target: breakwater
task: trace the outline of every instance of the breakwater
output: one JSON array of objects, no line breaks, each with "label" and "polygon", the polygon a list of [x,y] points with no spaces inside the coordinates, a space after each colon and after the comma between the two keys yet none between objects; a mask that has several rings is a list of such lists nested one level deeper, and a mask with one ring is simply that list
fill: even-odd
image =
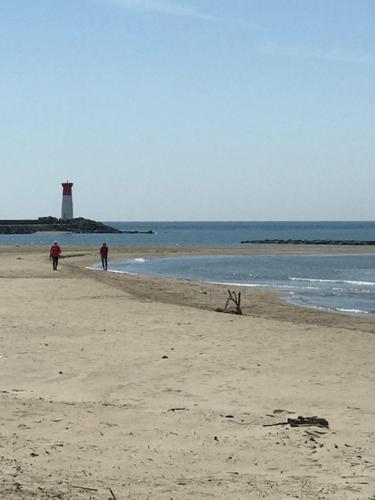
[{"label": "breakwater", "polygon": [[39,232],[53,232],[76,233],[122,233],[135,234],[137,233],[152,234],[152,231],[128,231],[120,230],[102,223],[81,217],[68,220],[63,220],[52,217],[41,217],[37,219],[0,220],[0,234],[31,234]]},{"label": "breakwater", "polygon": [[337,245],[360,246],[371,246],[375,245],[375,240],[330,240],[316,239],[312,240],[298,239],[261,239],[259,240],[245,240],[241,241],[241,244],[255,244],[294,245]]}]

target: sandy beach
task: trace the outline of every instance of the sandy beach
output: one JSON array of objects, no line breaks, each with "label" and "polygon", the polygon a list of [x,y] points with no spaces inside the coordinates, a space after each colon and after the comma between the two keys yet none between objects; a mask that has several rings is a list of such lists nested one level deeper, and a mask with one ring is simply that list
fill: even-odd
[{"label": "sandy beach", "polygon": [[[249,289],[243,290],[243,316],[215,312],[227,299],[226,287],[184,281],[121,275],[90,270],[85,267],[98,260],[98,248],[66,248],[57,272],[53,272],[46,248],[0,247],[0,331],[1,463],[0,498],[5,500],[22,499],[100,500],[149,499],[291,499],[375,499],[375,318],[322,312],[284,304],[276,293]],[[110,249],[110,259],[183,253],[188,250],[144,249]],[[298,415],[327,418],[330,428],[280,426]],[[257,248],[232,250],[228,252],[265,252]],[[324,252],[348,252],[348,248],[325,248]],[[320,248],[298,248],[297,252],[320,252]],[[368,252],[374,249],[358,248],[349,251]],[[278,252],[292,252],[292,248],[278,248]],[[198,248],[189,252],[208,253]],[[224,253],[219,248],[210,252]]]}]

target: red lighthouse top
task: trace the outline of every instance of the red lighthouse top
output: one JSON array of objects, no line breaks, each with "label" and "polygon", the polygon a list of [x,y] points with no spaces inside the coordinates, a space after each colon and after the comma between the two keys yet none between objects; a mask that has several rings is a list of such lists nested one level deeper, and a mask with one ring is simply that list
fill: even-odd
[{"label": "red lighthouse top", "polygon": [[62,183],[63,189],[63,196],[71,196],[72,194],[72,189],[73,183],[71,183],[67,181],[66,183]]}]

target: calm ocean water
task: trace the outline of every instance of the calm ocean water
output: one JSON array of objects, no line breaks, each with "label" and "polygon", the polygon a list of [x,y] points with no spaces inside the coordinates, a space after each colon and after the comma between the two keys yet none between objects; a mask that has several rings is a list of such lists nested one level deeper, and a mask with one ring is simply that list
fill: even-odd
[{"label": "calm ocean water", "polygon": [[128,260],[124,262],[115,262],[110,265],[112,271],[166,277],[176,277],[184,279],[253,287],[266,287],[286,293],[286,300],[293,303],[317,308],[357,314],[375,313],[375,254],[367,255],[256,255],[186,256],[146,259],[140,258]]},{"label": "calm ocean water", "polygon": [[96,234],[84,234],[38,233],[30,235],[0,235],[0,245],[48,245],[56,238],[62,246],[67,245],[97,245],[104,240],[110,245],[123,246],[168,246],[191,247],[201,246],[205,247],[233,247],[240,246],[240,240],[263,239],[334,239],[375,240],[375,222],[357,222],[106,222],[114,227],[125,230],[152,230],[156,234],[110,234],[106,235]]},{"label": "calm ocean water", "polygon": [[[135,273],[184,278],[188,279],[250,286],[268,287],[287,292],[287,298],[294,303],[315,307],[362,314],[375,313],[375,255],[312,255],[252,256],[226,255],[216,256],[185,257],[128,261],[124,263],[109,263],[112,270]],[[145,231],[152,230],[156,234],[84,234],[38,233],[31,235],[0,235],[0,245],[44,245],[48,247],[56,238],[61,246],[98,245],[105,240],[109,246],[150,246],[197,247],[239,247],[241,240],[264,239],[296,239],[375,240],[375,222],[341,222],[106,222],[120,229]]]}]

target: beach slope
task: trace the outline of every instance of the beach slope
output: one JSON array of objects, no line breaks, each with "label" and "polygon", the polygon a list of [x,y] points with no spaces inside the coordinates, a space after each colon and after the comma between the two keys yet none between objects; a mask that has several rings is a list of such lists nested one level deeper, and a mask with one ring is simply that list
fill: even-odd
[{"label": "beach slope", "polygon": [[[53,273],[46,250],[23,248],[2,248],[0,252],[0,330],[1,466],[0,499],[23,499],[167,499],[248,498],[369,499],[375,495],[375,396],[375,325],[373,320],[308,311],[278,303],[277,296],[247,289],[244,299],[245,317],[213,311],[226,301],[226,288],[125,276],[84,269],[88,262],[98,260],[97,249],[71,250],[70,258],[62,259],[58,271]],[[278,426],[299,415],[326,417],[330,428]],[[124,251],[111,254],[124,257]]]}]

